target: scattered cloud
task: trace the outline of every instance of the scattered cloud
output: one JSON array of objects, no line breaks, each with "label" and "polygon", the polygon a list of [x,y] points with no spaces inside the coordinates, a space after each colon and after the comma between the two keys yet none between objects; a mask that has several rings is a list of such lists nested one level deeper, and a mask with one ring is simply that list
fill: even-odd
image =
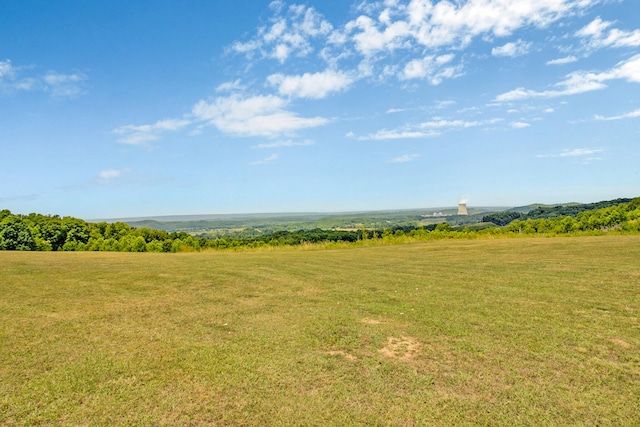
[{"label": "scattered cloud", "polygon": [[611,47],[617,48],[624,47],[636,47],[640,46],[640,30],[629,31],[625,31],[614,28],[610,28],[614,22],[604,21],[598,16],[590,23],[575,33],[576,36],[586,39],[587,46],[592,50]]},{"label": "scattered cloud", "polygon": [[162,135],[167,132],[177,131],[191,124],[191,120],[181,119],[169,119],[165,120],[161,120],[151,125],[127,125],[116,128],[112,132],[121,136],[116,140],[121,143],[135,145],[147,145],[161,138]]},{"label": "scattered cloud", "polygon": [[302,129],[315,127],[327,124],[329,120],[321,117],[303,118],[293,112],[285,110],[287,103],[285,99],[272,95],[263,95],[244,98],[239,95],[232,95],[228,97],[220,97],[210,102],[201,100],[192,108],[192,114],[194,118],[214,126],[224,133],[240,136],[256,136],[275,137],[285,134],[290,134]]},{"label": "scattered cloud", "polygon": [[[412,131],[390,130],[380,130],[378,132],[364,136],[358,137],[359,140],[389,140],[404,139],[427,138],[437,136],[441,133],[434,131]],[[352,133],[348,136],[354,136]]]},{"label": "scattered cloud", "polygon": [[597,115],[596,114],[595,119],[601,121],[613,121],[631,118],[636,118],[640,117],[640,109],[621,115],[615,116],[605,116]]},{"label": "scattered cloud", "polygon": [[261,160],[260,160],[250,163],[252,165],[261,165],[268,164],[273,162],[279,158],[279,155],[277,154],[273,154]]},{"label": "scattered cloud", "polygon": [[420,128],[467,128],[485,125],[490,124],[494,124],[503,120],[496,118],[487,120],[479,121],[452,120],[446,120],[437,118],[431,121],[421,123],[417,126]]},{"label": "scattered cloud", "polygon": [[280,95],[298,98],[310,98],[315,99],[324,98],[329,94],[347,89],[355,80],[347,74],[343,72],[331,70],[327,70],[323,72],[313,73],[305,73],[301,75],[290,76],[286,76],[282,74],[273,74],[267,77],[267,81],[270,85],[278,87],[278,91]]},{"label": "scattered cloud", "polygon": [[[221,96],[197,102],[189,114],[174,122],[194,125],[197,134],[206,126],[214,126],[221,132],[232,136],[274,138],[289,137],[302,130],[322,126],[330,122],[328,118],[319,116],[305,117],[294,111],[293,101],[301,99],[319,100],[350,89],[361,79],[372,79],[378,82],[393,77],[403,82],[405,88],[414,87],[424,81],[434,86],[465,74],[465,63],[470,57],[458,53],[476,39],[496,45],[491,50],[492,56],[509,58],[526,55],[535,45],[522,39],[503,40],[523,28],[544,28],[566,17],[584,13],[601,0],[521,0],[514,2],[499,0],[434,1],[426,0],[399,0],[361,1],[353,8],[359,16],[338,26],[332,26],[316,8],[277,0],[270,3],[271,14],[251,37],[232,44],[226,52],[246,56],[251,68],[255,60],[272,60],[282,64],[294,58],[304,58],[306,64],[315,64],[317,71],[293,73],[281,72],[269,74],[261,91],[250,93],[240,79],[222,83],[215,89]],[[550,88],[537,90],[522,87],[497,95],[495,104],[537,98],[553,98],[604,89],[609,81],[617,79],[640,83],[640,55],[636,55],[606,71],[574,71]],[[502,120],[448,120],[435,118],[427,122],[379,131],[362,136],[347,135],[362,140],[383,140],[433,137],[444,131],[492,124]],[[573,34],[595,46],[637,46],[640,39],[639,31],[627,32],[612,28],[613,23],[598,18]],[[157,127],[160,122],[154,125],[121,127],[113,131],[120,135],[119,143],[147,144],[156,140],[167,130]],[[306,144],[282,141],[254,145],[254,148],[271,148]],[[569,64],[579,60],[574,55],[548,60],[547,65]],[[512,128],[523,128],[531,125],[523,121],[510,122]],[[455,101],[443,101],[436,108],[453,106]],[[406,111],[400,108],[388,108],[388,114]]]},{"label": "scattered cloud", "polygon": [[83,86],[88,77],[82,73],[64,74],[53,71],[49,71],[43,75],[28,76],[24,76],[25,67],[14,67],[9,59],[0,62],[0,93],[14,93],[20,91],[40,91],[48,93],[54,97],[72,97],[86,93]]},{"label": "scattered cloud", "polygon": [[528,42],[525,42],[519,39],[515,42],[510,42],[502,46],[493,48],[491,52],[492,55],[498,57],[514,57],[526,55],[529,51],[532,44]]},{"label": "scattered cloud", "polygon": [[0,61],[0,79],[11,78],[15,77],[15,70],[13,66],[12,65],[10,60],[5,60],[7,61]]},{"label": "scattered cloud", "polygon": [[438,101],[436,104],[435,108],[439,109],[443,109],[456,105],[456,101],[450,100],[446,100],[444,101]]},{"label": "scattered cloud", "polygon": [[121,177],[127,173],[130,172],[130,168],[124,168],[122,169],[110,169],[104,170],[99,173],[97,178],[100,183],[107,184]]},{"label": "scattered cloud", "polygon": [[242,84],[240,79],[236,79],[235,81],[231,81],[220,84],[216,89],[216,92],[231,92],[238,91],[246,89],[246,86],[242,85]]},{"label": "scattered cloud", "polygon": [[417,159],[422,156],[419,154],[406,154],[389,160],[389,163],[405,163],[413,161]]},{"label": "scattered cloud", "polygon": [[309,146],[314,145],[314,141],[310,140],[298,141],[284,140],[286,141],[280,141],[268,143],[264,143],[258,144],[251,148],[257,148],[261,149],[272,148],[291,147],[300,146]]},{"label": "scattered cloud", "polygon": [[[437,86],[445,79],[458,77],[464,73],[463,64],[453,64],[454,53],[465,47],[476,38],[491,40],[509,36],[519,29],[526,27],[544,28],[565,17],[586,11],[599,0],[520,0],[516,2],[497,0],[470,0],[463,2],[417,0],[401,1],[394,0],[372,1],[360,1],[355,9],[360,15],[338,27],[334,27],[314,8],[301,5],[286,6],[280,1],[271,3],[273,14],[266,25],[258,27],[255,36],[246,41],[234,43],[228,51],[244,55],[251,59],[272,59],[284,64],[291,56],[306,57],[314,51],[333,70],[348,57],[360,62],[345,74],[381,79],[394,75],[401,80],[424,79]],[[526,54],[533,45],[520,39],[492,49],[493,55],[513,57]],[[424,52],[443,52],[438,55],[424,55]]]},{"label": "scattered cloud", "polygon": [[[441,135],[445,132],[454,130],[488,125],[497,123],[504,120],[500,118],[495,118],[478,121],[456,120],[448,120],[436,117],[429,121],[405,126],[404,128],[391,130],[384,129],[364,136],[357,137],[360,140],[386,140],[403,139],[426,138],[436,137]],[[356,136],[351,132],[346,136],[351,137]]]},{"label": "scattered cloud", "polygon": [[56,97],[70,97],[79,95],[83,93],[83,89],[82,84],[87,80],[87,76],[81,73],[67,74],[61,74],[54,71],[48,71],[42,78],[45,90]]},{"label": "scattered cloud", "polygon": [[542,158],[553,158],[574,157],[578,157],[591,156],[598,153],[605,152],[606,150],[602,148],[578,148],[574,149],[565,149],[559,153],[549,154],[540,154],[535,157]]},{"label": "scattered cloud", "polygon": [[332,25],[319,13],[312,7],[307,7],[303,5],[292,5],[286,8],[283,2],[271,2],[271,8],[274,12],[274,16],[269,20],[269,24],[258,28],[257,35],[247,42],[236,42],[229,49],[234,52],[244,54],[250,59],[256,56],[263,58],[271,58],[283,63],[293,55],[301,57],[305,57],[314,51],[311,40],[320,37],[327,37],[333,29]]},{"label": "scattered cloud", "polygon": [[368,16],[362,15],[346,24],[341,39],[352,42],[359,53],[365,57],[371,57],[381,51],[387,51],[391,52],[404,46],[406,37],[410,34],[410,27],[407,22],[400,20],[392,23],[389,8],[379,16],[378,21]]},{"label": "scattered cloud", "polygon": [[573,63],[578,61],[578,58],[574,56],[566,56],[568,57],[558,58],[553,60],[547,61],[546,65],[561,65],[566,64]]},{"label": "scattered cloud", "polygon": [[352,42],[356,50],[364,56],[371,56],[379,52],[411,48],[417,45],[424,49],[432,49],[446,47],[457,49],[467,46],[477,36],[504,37],[510,35],[518,29],[527,26],[543,28],[564,17],[590,7],[595,2],[588,0],[521,0],[514,2],[483,0],[470,0],[466,2],[456,2],[442,1],[435,3],[424,0],[412,0],[407,3],[390,0],[385,2],[368,3],[360,9],[364,14],[346,24],[338,39],[345,43]]},{"label": "scattered cloud", "polygon": [[565,80],[556,84],[557,89],[542,91],[528,90],[524,88],[518,88],[500,95],[496,97],[496,101],[503,102],[514,101],[533,98],[551,98],[578,94],[605,88],[606,86],[605,82],[618,79],[622,79],[632,82],[640,82],[640,53],[625,61],[620,62],[613,68],[607,71],[599,73],[580,71],[569,74]]},{"label": "scattered cloud", "polygon": [[456,66],[449,66],[445,67],[444,65],[452,61],[456,56],[452,54],[437,56],[427,56],[421,59],[415,59],[407,63],[399,76],[400,80],[421,79],[426,78],[429,83],[433,85],[438,85],[446,78],[454,78],[462,75],[462,69],[460,65]]}]

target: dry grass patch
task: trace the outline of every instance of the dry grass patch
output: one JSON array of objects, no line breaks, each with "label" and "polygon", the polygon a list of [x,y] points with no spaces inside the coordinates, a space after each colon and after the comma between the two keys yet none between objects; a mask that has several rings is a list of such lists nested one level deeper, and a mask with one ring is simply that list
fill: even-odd
[{"label": "dry grass patch", "polygon": [[631,344],[628,342],[622,339],[618,338],[611,338],[610,341],[611,342],[625,349],[627,349],[631,348]]},{"label": "dry grass patch", "polygon": [[406,362],[413,361],[420,353],[421,345],[415,338],[404,336],[399,338],[389,337],[385,346],[378,351],[384,356],[393,359],[397,359]]},{"label": "dry grass patch", "polygon": [[346,359],[347,360],[354,361],[359,359],[355,356],[347,352],[338,350],[339,351],[328,351],[327,354],[333,356],[340,356]]}]

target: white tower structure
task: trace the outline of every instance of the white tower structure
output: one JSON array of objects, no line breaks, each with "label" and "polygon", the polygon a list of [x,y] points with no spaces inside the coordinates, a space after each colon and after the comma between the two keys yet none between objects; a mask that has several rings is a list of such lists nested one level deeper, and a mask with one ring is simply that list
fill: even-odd
[{"label": "white tower structure", "polygon": [[467,207],[466,206],[466,202],[462,201],[461,201],[458,206],[458,215],[468,215]]}]

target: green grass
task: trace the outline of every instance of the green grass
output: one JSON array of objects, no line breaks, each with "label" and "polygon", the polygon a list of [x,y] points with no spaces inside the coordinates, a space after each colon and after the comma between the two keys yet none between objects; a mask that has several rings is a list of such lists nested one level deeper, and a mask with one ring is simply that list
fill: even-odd
[{"label": "green grass", "polygon": [[640,236],[608,236],[604,237],[435,241],[415,244],[341,249],[174,254],[77,253],[34,253],[0,252],[0,425],[443,425],[640,425]]}]

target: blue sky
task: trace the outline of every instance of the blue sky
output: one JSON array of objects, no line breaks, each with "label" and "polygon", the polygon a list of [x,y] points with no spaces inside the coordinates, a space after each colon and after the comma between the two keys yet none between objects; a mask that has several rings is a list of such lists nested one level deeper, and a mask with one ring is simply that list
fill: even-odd
[{"label": "blue sky", "polygon": [[640,195],[640,18],[636,0],[511,0],[257,1],[45,1],[23,0],[0,3],[0,207],[19,213],[35,212],[93,218],[194,214],[372,210],[454,206],[462,198],[471,206],[514,206],[532,203],[587,202]]}]

